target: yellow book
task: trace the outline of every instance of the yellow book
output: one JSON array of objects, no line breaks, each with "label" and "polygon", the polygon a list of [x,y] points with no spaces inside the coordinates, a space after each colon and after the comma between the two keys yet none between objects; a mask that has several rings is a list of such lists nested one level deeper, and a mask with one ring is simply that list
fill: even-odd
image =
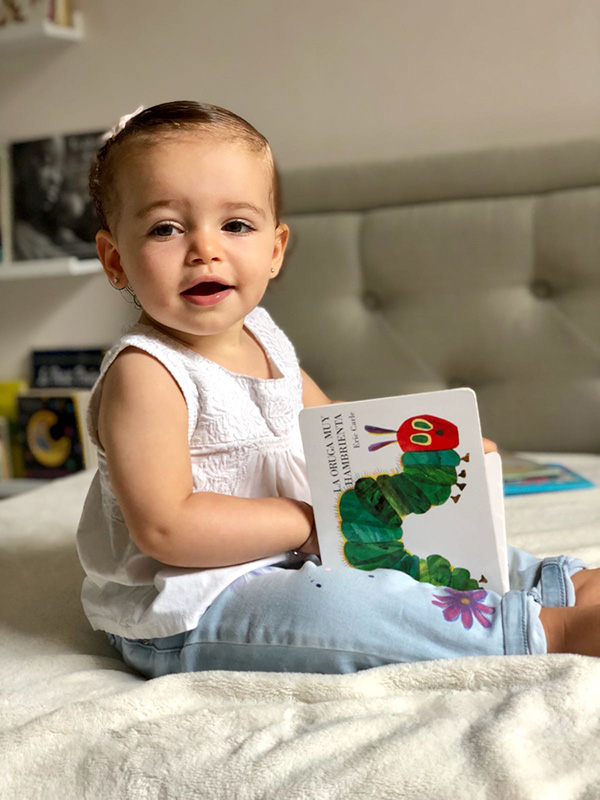
[{"label": "yellow book", "polygon": [[69,27],[73,26],[72,12],[70,0],[55,0],[54,5],[53,22],[58,25]]},{"label": "yellow book", "polygon": [[24,468],[23,455],[17,437],[18,415],[18,395],[27,389],[28,383],[24,380],[16,380],[12,381],[0,381],[0,416],[8,419],[11,443],[10,447],[12,463],[12,472],[14,477],[24,477]]}]

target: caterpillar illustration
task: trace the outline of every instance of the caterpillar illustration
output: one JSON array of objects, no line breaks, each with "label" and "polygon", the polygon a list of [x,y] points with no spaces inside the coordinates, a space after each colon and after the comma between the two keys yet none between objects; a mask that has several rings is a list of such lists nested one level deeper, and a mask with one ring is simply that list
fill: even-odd
[{"label": "caterpillar illustration", "polygon": [[[338,503],[338,514],[341,532],[345,540],[343,550],[345,558],[351,566],[365,570],[384,568],[400,570],[419,581],[461,590],[478,589],[479,584],[466,569],[454,567],[441,554],[420,558],[406,549],[402,540],[404,518],[411,514],[424,514],[434,506],[439,506],[451,499],[458,503],[466,483],[459,483],[457,478],[466,478],[466,471],[456,472],[461,462],[469,462],[469,453],[461,457],[455,449],[459,443],[458,428],[452,423],[438,417],[425,414],[405,420],[397,431],[366,425],[365,430],[372,434],[396,434],[396,439],[369,445],[368,450],[374,451],[397,441],[403,452],[400,461],[403,471],[393,474],[381,474],[359,478],[353,487],[341,493]],[[459,490],[459,494],[452,496],[454,486]]]}]

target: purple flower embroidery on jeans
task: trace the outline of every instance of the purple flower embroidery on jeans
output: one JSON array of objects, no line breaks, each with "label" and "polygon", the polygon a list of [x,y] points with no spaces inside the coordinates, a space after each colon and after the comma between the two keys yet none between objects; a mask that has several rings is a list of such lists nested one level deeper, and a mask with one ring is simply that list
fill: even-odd
[{"label": "purple flower embroidery on jeans", "polygon": [[444,587],[447,594],[443,596],[435,595],[436,599],[431,602],[435,605],[444,609],[443,616],[448,621],[454,621],[460,616],[464,628],[469,629],[473,626],[473,615],[483,627],[488,629],[491,625],[491,621],[483,614],[493,615],[496,609],[481,602],[486,596],[488,592],[482,589],[471,591],[459,591],[448,587]]}]

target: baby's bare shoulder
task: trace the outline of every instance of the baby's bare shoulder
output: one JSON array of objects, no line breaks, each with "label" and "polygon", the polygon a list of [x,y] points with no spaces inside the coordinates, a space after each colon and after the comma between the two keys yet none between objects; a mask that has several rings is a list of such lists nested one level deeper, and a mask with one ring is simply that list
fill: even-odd
[{"label": "baby's bare shoulder", "polygon": [[142,421],[147,427],[157,416],[157,409],[160,409],[162,426],[168,420],[178,425],[184,424],[187,431],[187,409],[181,389],[167,368],[155,357],[143,350],[133,347],[129,347],[120,352],[108,369],[104,378],[99,410],[98,435],[101,442],[106,442],[109,433],[118,429],[121,436],[123,430],[138,429]]}]

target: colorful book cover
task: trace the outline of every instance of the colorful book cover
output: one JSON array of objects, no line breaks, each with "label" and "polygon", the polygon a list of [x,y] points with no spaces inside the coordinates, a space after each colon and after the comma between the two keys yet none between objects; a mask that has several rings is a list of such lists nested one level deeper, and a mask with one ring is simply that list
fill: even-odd
[{"label": "colorful book cover", "polygon": [[526,459],[510,456],[503,456],[503,469],[504,495],[512,495],[559,491],[573,489],[593,488],[595,486],[592,482],[570,469],[561,464],[552,463],[548,464],[542,464]]},{"label": "colorful book cover", "polygon": [[495,454],[484,455],[475,392],[466,388],[305,408],[300,412],[300,424],[322,561],[325,566],[342,566],[369,570],[377,568],[399,569],[419,580],[460,590],[487,588],[503,594],[508,588],[500,458]]},{"label": "colorful book cover", "polygon": [[0,416],[0,481],[10,480],[13,477],[10,430],[9,422],[6,417]]},{"label": "colorful book cover", "polygon": [[10,441],[12,477],[20,478],[24,476],[23,454],[19,441],[18,410],[18,395],[27,389],[27,382],[23,380],[15,380],[13,381],[0,381],[0,416],[4,417],[8,420]]},{"label": "colorful book cover", "polygon": [[18,397],[20,435],[25,466],[25,477],[50,479],[68,475],[97,465],[96,451],[88,437],[85,425],[85,416],[91,392],[84,390],[70,390],[62,393],[58,390],[29,390]]}]

